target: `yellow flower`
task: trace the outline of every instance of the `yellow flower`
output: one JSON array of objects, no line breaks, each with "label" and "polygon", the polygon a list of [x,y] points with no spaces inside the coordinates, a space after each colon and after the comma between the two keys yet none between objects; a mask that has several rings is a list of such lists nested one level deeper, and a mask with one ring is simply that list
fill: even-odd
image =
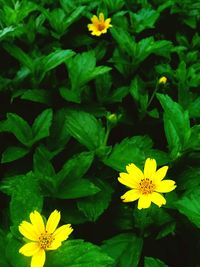
[{"label": "yellow flower", "polygon": [[161,84],[166,84],[167,80],[167,77],[163,76],[159,79],[158,83]]},{"label": "yellow flower", "polygon": [[102,34],[106,33],[108,28],[113,26],[109,23],[111,22],[111,18],[106,18],[108,19],[104,20],[104,15],[105,14],[101,13],[99,14],[99,18],[95,15],[93,15],[93,17],[91,19],[92,24],[88,24],[88,30],[91,31],[92,36],[93,35],[100,36]]},{"label": "yellow flower", "polygon": [[30,219],[31,223],[24,221],[19,225],[19,231],[29,242],[20,248],[19,252],[25,256],[32,256],[31,264],[30,267],[43,267],[45,260],[46,256],[45,251],[51,250],[55,250],[60,247],[62,242],[67,239],[73,230],[70,224],[64,225],[56,229],[59,223],[60,219],[60,213],[56,210],[50,214],[45,227],[43,219],[39,212],[35,211],[30,213]]},{"label": "yellow flower", "polygon": [[162,180],[166,175],[169,166],[164,166],[156,171],[157,165],[155,159],[148,158],[145,162],[144,171],[143,173],[136,165],[132,163],[126,166],[127,173],[120,173],[120,177],[118,178],[119,182],[128,187],[132,189],[128,191],[120,198],[125,202],[131,202],[139,199],[138,204],[138,209],[149,208],[152,202],[160,207],[166,203],[165,199],[161,193],[166,193],[171,191],[176,188],[175,182],[172,180]]}]

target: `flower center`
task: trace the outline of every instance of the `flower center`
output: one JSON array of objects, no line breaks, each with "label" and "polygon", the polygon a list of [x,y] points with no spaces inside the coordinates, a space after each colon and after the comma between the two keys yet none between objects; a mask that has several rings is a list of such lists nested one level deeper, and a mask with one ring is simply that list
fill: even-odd
[{"label": "flower center", "polygon": [[154,185],[156,184],[153,184],[152,180],[148,179],[150,178],[144,178],[146,179],[141,179],[141,183],[140,181],[138,190],[143,194],[146,195],[146,194],[150,194],[154,192],[156,186]]},{"label": "flower center", "polygon": [[104,22],[100,22],[102,23],[98,23],[97,27],[99,31],[101,31],[105,29],[105,27]]},{"label": "flower center", "polygon": [[39,237],[39,245],[42,249],[46,249],[50,247],[54,239],[52,235],[53,234],[50,234],[46,232],[44,233],[42,233]]}]

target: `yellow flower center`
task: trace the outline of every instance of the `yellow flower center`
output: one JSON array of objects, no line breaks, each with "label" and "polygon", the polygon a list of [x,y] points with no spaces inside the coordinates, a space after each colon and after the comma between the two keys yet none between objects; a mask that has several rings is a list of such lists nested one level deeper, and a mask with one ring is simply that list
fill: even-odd
[{"label": "yellow flower center", "polygon": [[138,189],[142,194],[147,195],[145,194],[150,194],[154,192],[156,186],[154,185],[156,184],[153,184],[152,180],[148,179],[150,178],[144,178],[146,179],[141,179],[141,183],[140,181]]},{"label": "yellow flower center", "polygon": [[52,235],[53,234],[50,234],[46,231],[47,232],[43,233],[39,236],[39,245],[42,249],[46,249],[50,247],[54,239]]}]

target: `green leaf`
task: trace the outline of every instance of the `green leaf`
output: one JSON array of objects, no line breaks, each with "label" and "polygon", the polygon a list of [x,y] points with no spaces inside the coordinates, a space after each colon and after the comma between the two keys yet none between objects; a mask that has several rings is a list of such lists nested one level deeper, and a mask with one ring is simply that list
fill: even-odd
[{"label": "green leaf", "polygon": [[32,89],[34,90],[29,89],[31,90],[26,90],[22,95],[20,98],[25,100],[29,100],[33,102],[41,103],[46,104],[50,104],[51,100],[50,96],[50,92],[46,90]]},{"label": "green leaf", "polygon": [[176,226],[176,222],[172,221],[173,222],[170,222],[163,226],[161,230],[156,237],[156,241],[157,240],[161,239],[169,235],[170,234],[174,235],[175,234]]},{"label": "green leaf", "polygon": [[28,218],[30,213],[31,212],[36,209],[40,211],[42,209],[43,201],[36,178],[31,171],[25,175],[21,175],[13,177],[10,178],[7,183],[5,182],[4,188],[7,185],[8,188],[11,193],[10,212],[11,220],[14,225],[17,225],[22,221]]},{"label": "green leaf", "polygon": [[0,227],[0,249],[1,253],[0,262],[0,266],[5,267],[10,267],[6,258],[5,251],[6,245],[5,247],[6,241],[5,235],[4,233],[1,229]]},{"label": "green leaf", "polygon": [[[6,249],[6,254],[9,264],[8,266],[17,267],[26,267],[30,265],[30,258],[23,255],[19,253],[19,249],[24,245],[24,241],[23,243],[21,243],[16,239],[10,235],[9,235],[7,244]],[[0,265],[3,267],[8,267],[5,265]]]},{"label": "green leaf", "polygon": [[33,71],[34,65],[33,61],[22,49],[18,47],[13,44],[5,43],[3,46],[6,51],[12,56],[14,57],[21,63],[25,66],[31,71]]},{"label": "green leaf", "polygon": [[144,267],[168,267],[165,263],[158,259],[150,257],[145,257],[144,260]]},{"label": "green leaf", "polygon": [[62,186],[62,183],[65,184],[72,181],[77,180],[83,177],[90,167],[93,161],[94,157],[94,153],[92,152],[82,152],[82,153],[75,155],[63,165],[62,169],[57,173],[57,177],[56,178],[57,184]]},{"label": "green leaf", "polygon": [[92,115],[83,111],[73,110],[68,110],[66,117],[66,125],[67,129],[71,136],[72,136],[78,141],[82,144],[86,146],[89,150],[94,150],[102,146],[103,146],[105,135],[105,131],[100,122]]},{"label": "green leaf", "polygon": [[42,67],[44,71],[44,72],[48,72],[50,70],[55,68],[61,64],[65,62],[75,54],[72,50],[57,50],[46,56],[42,59]]},{"label": "green leaf", "polygon": [[20,142],[26,146],[30,146],[32,141],[32,130],[28,123],[22,118],[16,114],[12,113],[8,113],[7,115],[7,119],[6,123],[7,131],[13,133]]},{"label": "green leaf", "polygon": [[154,28],[154,25],[157,20],[159,17],[159,12],[156,11],[152,9],[148,8],[143,8],[137,13],[132,13],[131,11],[130,15],[131,21],[135,32],[138,33],[144,30],[145,29],[150,28]]},{"label": "green leaf", "polygon": [[144,165],[143,164],[145,159],[145,152],[146,150],[151,148],[152,146],[152,142],[150,138],[146,136],[133,136],[135,137],[123,139],[121,143],[115,145],[112,151],[108,157],[103,160],[104,163],[109,166],[118,171],[124,171],[127,164],[134,163],[139,167]]},{"label": "green leaf", "polygon": [[[191,133],[190,126],[189,116],[187,111],[184,111],[180,105],[172,100],[168,95],[158,94],[157,93],[157,98],[158,98],[163,108],[168,119],[169,121],[170,119],[171,124],[176,132],[176,134],[178,137],[182,146],[182,148],[183,150],[187,143]],[[174,144],[173,140],[171,143]],[[172,138],[170,137],[169,137],[170,139]],[[173,133],[172,136],[174,135]]]},{"label": "green leaf", "polygon": [[126,233],[124,234],[120,234],[112,238],[105,241],[104,242],[102,249],[111,257],[116,260],[113,266],[114,267],[137,267],[140,260],[140,256],[142,251],[143,241],[141,238],[136,236],[131,233]]},{"label": "green leaf", "polygon": [[116,89],[115,89],[109,97],[109,102],[113,103],[116,102],[122,102],[123,98],[126,97],[129,92],[129,87],[123,86],[124,87],[120,87]]},{"label": "green leaf", "polygon": [[190,221],[196,225],[196,227],[200,228],[200,190],[197,188],[193,190],[192,191],[190,194],[185,194],[182,198],[177,201],[175,205],[179,211],[181,213],[185,215]]},{"label": "green leaf", "polygon": [[29,150],[28,149],[23,147],[19,147],[13,146],[14,147],[9,147],[3,152],[1,160],[1,163],[6,163],[14,161],[23,157],[29,153]]},{"label": "green leaf", "polygon": [[54,251],[48,255],[46,263],[45,263],[47,267],[95,267],[110,267],[113,262],[113,260],[98,247],[88,242],[84,242],[83,240],[67,240],[58,250]]},{"label": "green leaf", "polygon": [[194,168],[190,167],[190,168],[184,170],[178,178],[179,185],[179,189],[182,190],[192,190],[194,188],[198,188],[200,185],[200,178],[199,180],[200,174],[200,168]]},{"label": "green leaf", "polygon": [[200,118],[200,97],[197,98],[193,101],[192,102],[189,107],[189,112],[190,118]]},{"label": "green leaf", "polygon": [[46,109],[48,110],[44,110],[35,120],[32,126],[33,136],[34,136],[33,143],[34,143],[40,140],[41,139],[49,136],[49,130],[52,122],[52,118],[53,112],[52,114],[52,109]]},{"label": "green leaf", "polygon": [[58,192],[55,195],[55,197],[62,199],[74,199],[88,196],[93,195],[99,192],[101,190],[89,180],[84,178],[85,179],[81,178],[80,179],[68,182],[68,183],[59,188]]},{"label": "green leaf", "polygon": [[96,221],[101,214],[106,210],[111,200],[111,196],[113,191],[110,185],[107,183],[100,180],[99,179],[97,183],[96,181],[96,185],[101,189],[101,191],[93,196],[82,199],[77,202],[78,207],[90,221]]}]

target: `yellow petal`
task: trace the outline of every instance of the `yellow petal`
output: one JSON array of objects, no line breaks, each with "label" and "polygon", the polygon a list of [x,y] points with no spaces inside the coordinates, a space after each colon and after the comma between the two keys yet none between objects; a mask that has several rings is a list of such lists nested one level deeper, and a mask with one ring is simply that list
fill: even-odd
[{"label": "yellow petal", "polygon": [[102,22],[104,21],[104,15],[105,14],[101,13],[99,15],[99,21]]},{"label": "yellow petal", "polygon": [[140,196],[138,203],[138,209],[149,208],[151,204],[151,200],[150,195],[144,195]]},{"label": "yellow petal", "polygon": [[140,196],[140,195],[137,190],[134,189],[132,190],[127,191],[124,195],[121,196],[121,199],[123,199],[123,202],[131,202],[137,200]]},{"label": "yellow petal", "polygon": [[31,212],[30,217],[31,223],[32,223],[36,230],[38,235],[39,235],[45,231],[45,228],[43,219],[39,212],[36,211],[36,210],[33,212]]},{"label": "yellow petal", "polygon": [[111,19],[112,18],[107,18],[105,21],[105,25],[108,27],[112,26],[110,25]]},{"label": "yellow petal", "polygon": [[21,234],[26,238],[32,241],[37,241],[38,239],[38,235],[37,235],[35,227],[30,223],[26,221],[23,221],[19,226],[18,228]]},{"label": "yellow petal", "polygon": [[165,193],[170,192],[176,188],[175,181],[171,180],[164,180],[162,181],[156,185],[156,187],[155,191],[162,193]]},{"label": "yellow petal", "polygon": [[134,176],[135,180],[138,180],[139,181],[144,178],[144,174],[143,173],[135,164],[132,163],[126,166],[126,168],[127,172],[133,176]]},{"label": "yellow petal", "polygon": [[157,165],[155,159],[152,159],[148,158],[145,162],[144,170],[144,174],[145,178],[149,178],[151,179],[155,174]]},{"label": "yellow petal", "polygon": [[161,207],[161,206],[166,204],[166,199],[160,194],[156,192],[153,192],[151,195],[151,201],[157,205],[157,206]]},{"label": "yellow petal", "polygon": [[31,242],[26,244],[20,248],[19,253],[20,253],[26,256],[31,256],[38,252],[38,251],[40,248],[37,242]]},{"label": "yellow petal", "polygon": [[120,173],[120,177],[118,177],[118,181],[124,185],[126,185],[128,187],[133,189],[138,187],[138,183],[140,182],[140,180],[138,181],[138,180],[134,175],[125,173]]},{"label": "yellow petal", "polygon": [[46,229],[48,233],[53,233],[57,227],[59,223],[60,219],[60,212],[59,212],[56,210],[52,212],[49,217],[46,225]]},{"label": "yellow petal", "polygon": [[43,249],[40,249],[37,253],[32,256],[31,264],[30,267],[43,267],[45,262],[46,257],[45,252]]},{"label": "yellow petal", "polygon": [[68,225],[64,225],[60,227],[54,232],[53,236],[55,239],[55,241],[61,242],[65,240],[66,240],[73,230],[71,227],[71,224],[66,224]]},{"label": "yellow petal", "polygon": [[168,166],[163,166],[162,168],[158,169],[153,177],[154,181],[156,182],[157,181],[161,181],[166,175],[168,168]]},{"label": "yellow petal", "polygon": [[96,15],[92,15],[94,16],[91,18],[92,23],[94,24],[98,24],[99,20],[97,16]]},{"label": "yellow petal", "polygon": [[46,248],[46,250],[54,250],[58,249],[61,245],[62,243],[55,240],[54,240],[51,245],[50,247]]}]

